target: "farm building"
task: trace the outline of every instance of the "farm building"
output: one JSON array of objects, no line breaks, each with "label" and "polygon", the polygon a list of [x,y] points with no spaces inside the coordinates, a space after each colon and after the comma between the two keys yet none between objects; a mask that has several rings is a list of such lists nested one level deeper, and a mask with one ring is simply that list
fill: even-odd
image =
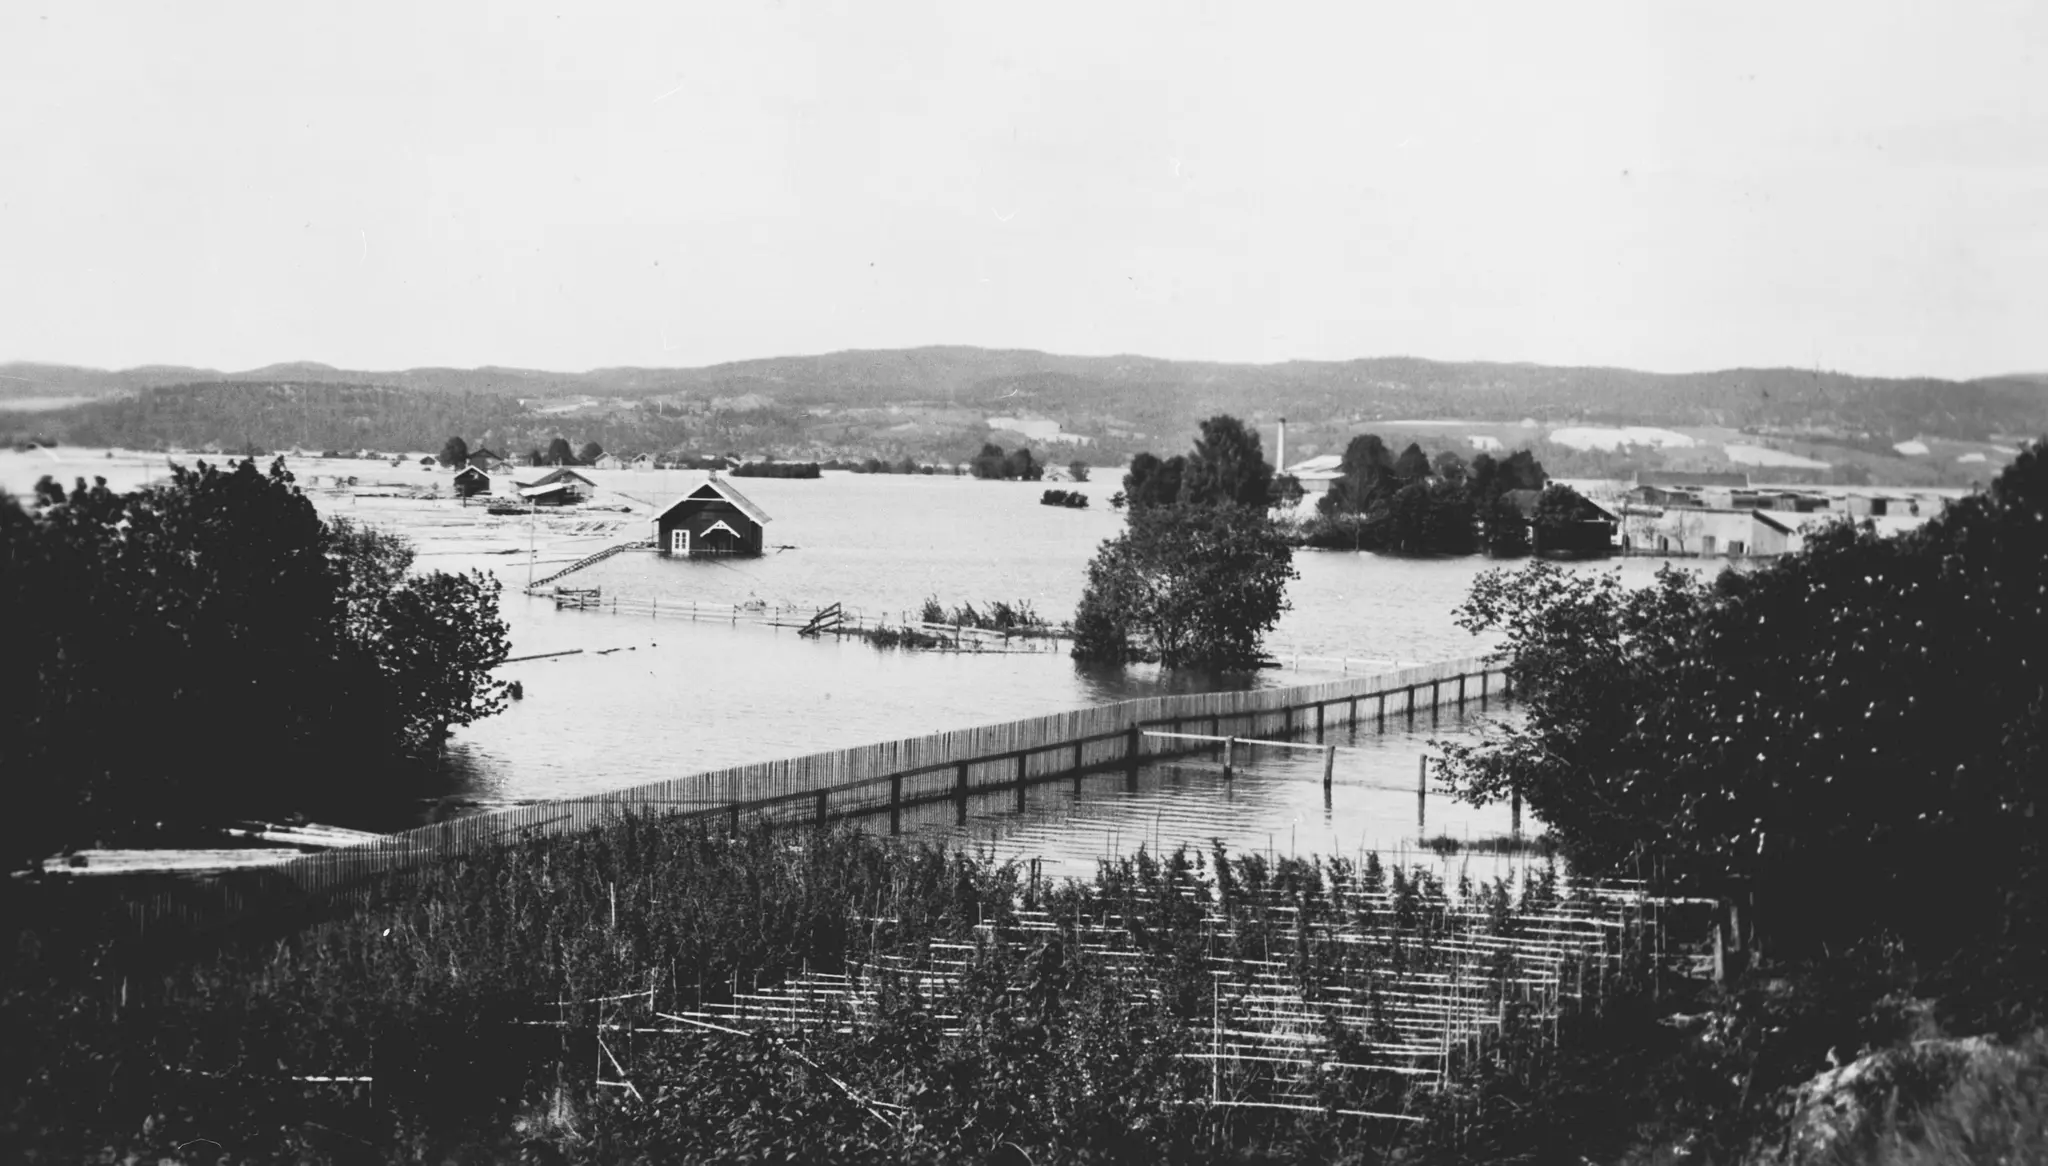
[{"label": "farm building", "polygon": [[1641,505],[1700,507],[1710,505],[1704,496],[1711,492],[1723,495],[1722,505],[1727,506],[1726,496],[1736,491],[1748,491],[1750,487],[1748,474],[1740,472],[1686,472],[1645,470],[1637,473],[1633,487],[1628,491],[1627,501]]},{"label": "farm building", "polygon": [[463,498],[492,493],[492,482],[490,474],[473,464],[465,467],[455,473],[452,480],[455,495]]},{"label": "farm building", "polygon": [[654,519],[656,544],[662,554],[688,556],[719,555],[759,556],[763,549],[763,527],[771,518],[724,480],[714,476],[658,513]]},{"label": "farm building", "polygon": [[562,468],[554,470],[532,482],[519,484],[520,495],[541,505],[561,505],[577,503],[588,499],[596,489],[595,483],[571,469]]},{"label": "farm building", "polygon": [[1537,554],[1604,555],[1611,553],[1615,534],[1619,524],[1617,516],[1583,496],[1574,497],[1571,513],[1553,514],[1548,522],[1537,522],[1539,502],[1544,492],[1530,488],[1506,491],[1501,497],[1530,525],[1533,549]]}]

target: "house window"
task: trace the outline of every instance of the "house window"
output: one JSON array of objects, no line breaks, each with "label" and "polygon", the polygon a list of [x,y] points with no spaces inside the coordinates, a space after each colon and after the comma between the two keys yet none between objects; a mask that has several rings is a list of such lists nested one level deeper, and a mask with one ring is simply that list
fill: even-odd
[{"label": "house window", "polygon": [[1702,554],[1711,555],[1716,552],[1716,545],[1717,541],[1715,536],[1704,536],[1702,540]]},{"label": "house window", "polygon": [[1731,540],[1728,545],[1728,554],[1732,556],[1742,556],[1745,552],[1745,543],[1741,540]]},{"label": "house window", "polygon": [[673,553],[688,556],[690,549],[690,533],[688,529],[677,529],[672,531],[671,538],[671,549]]}]

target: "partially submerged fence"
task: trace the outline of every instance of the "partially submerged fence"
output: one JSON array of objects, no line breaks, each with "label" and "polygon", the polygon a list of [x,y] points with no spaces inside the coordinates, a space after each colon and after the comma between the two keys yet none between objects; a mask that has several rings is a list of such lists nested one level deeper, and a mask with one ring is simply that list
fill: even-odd
[{"label": "partially submerged fence", "polygon": [[404,831],[379,844],[309,855],[271,870],[314,895],[355,884],[387,871],[524,838],[578,833],[635,814],[722,817],[733,828],[752,821],[795,822],[887,813],[895,826],[907,808],[949,800],[964,804],[975,796],[1014,788],[1021,803],[1028,785],[1121,767],[1132,775],[1149,760],[1195,752],[1173,738],[1146,737],[1145,730],[1195,730],[1246,737],[1321,733],[1329,727],[1414,717],[1444,705],[1508,694],[1503,663],[1477,656],[1370,676],[1293,687],[1150,697],[1007,722],[739,766],[577,798],[512,807]]},{"label": "partially submerged fence", "polygon": [[368,887],[380,876],[510,842],[571,835],[636,815],[693,816],[721,821],[733,830],[752,822],[793,823],[887,814],[894,833],[907,812],[952,801],[963,821],[971,803],[1013,792],[1020,809],[1031,785],[1121,769],[1133,785],[1143,764],[1205,751],[1211,746],[1147,731],[1250,737],[1321,736],[1327,728],[1413,720],[1446,705],[1510,695],[1503,661],[1474,657],[1302,686],[1150,697],[1006,722],[715,770],[581,797],[509,807],[399,832],[374,843],[307,855],[263,868],[202,879],[174,878],[128,902],[133,917],[144,929],[160,923],[206,926],[268,908],[312,903]]}]

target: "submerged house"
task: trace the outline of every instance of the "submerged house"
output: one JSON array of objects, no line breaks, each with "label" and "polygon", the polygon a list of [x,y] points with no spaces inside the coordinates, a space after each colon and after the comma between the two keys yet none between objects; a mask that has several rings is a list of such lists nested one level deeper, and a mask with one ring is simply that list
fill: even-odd
[{"label": "submerged house", "polygon": [[564,505],[586,501],[597,488],[594,482],[571,469],[562,468],[554,470],[531,483],[520,483],[519,490],[521,496],[539,505]]},{"label": "submerged house", "polygon": [[466,498],[492,492],[492,476],[474,464],[463,467],[452,476],[453,490],[457,497]]},{"label": "submerged house", "polygon": [[728,555],[733,556],[759,556],[763,550],[763,528],[770,519],[767,514],[724,480],[714,476],[659,512],[654,518],[656,546],[662,554],[686,556]]}]

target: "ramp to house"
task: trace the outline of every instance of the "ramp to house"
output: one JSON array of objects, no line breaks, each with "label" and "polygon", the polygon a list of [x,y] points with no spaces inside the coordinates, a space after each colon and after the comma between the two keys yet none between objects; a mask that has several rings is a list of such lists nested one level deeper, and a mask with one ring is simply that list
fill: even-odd
[{"label": "ramp to house", "polygon": [[654,543],[648,538],[636,538],[603,549],[576,561],[567,567],[535,581],[526,588],[530,592],[611,557],[626,551],[651,547]]}]

